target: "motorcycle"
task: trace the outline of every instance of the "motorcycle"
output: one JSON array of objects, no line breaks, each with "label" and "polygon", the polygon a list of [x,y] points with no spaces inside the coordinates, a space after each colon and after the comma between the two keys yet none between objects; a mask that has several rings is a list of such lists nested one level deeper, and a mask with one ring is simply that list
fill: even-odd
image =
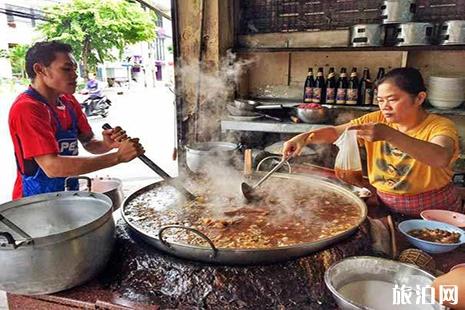
[{"label": "motorcycle", "polygon": [[84,100],[81,104],[81,106],[84,110],[86,116],[100,116],[104,118],[108,116],[108,110],[111,105],[111,100],[109,99],[104,95],[100,96],[90,96]]}]

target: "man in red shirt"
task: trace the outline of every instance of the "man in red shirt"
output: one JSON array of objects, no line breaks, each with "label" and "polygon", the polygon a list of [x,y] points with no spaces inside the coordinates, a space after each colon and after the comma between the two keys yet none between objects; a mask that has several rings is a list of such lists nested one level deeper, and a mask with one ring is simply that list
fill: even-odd
[{"label": "man in red shirt", "polygon": [[[37,194],[64,190],[64,181],[66,177],[85,174],[131,160],[144,153],[144,149],[139,143],[138,139],[129,139],[120,127],[103,131],[103,139],[99,140],[95,138],[94,134],[79,104],[72,94],[75,92],[77,75],[76,71],[77,67],[70,45],[55,41],[35,43],[28,51],[26,57],[26,72],[31,80],[31,84],[28,89],[17,97],[10,110],[9,119],[10,132],[13,143],[18,170],[13,192],[13,199],[24,197]],[[78,156],[78,140],[85,149],[94,154],[104,154],[91,157]],[[77,180],[73,180],[69,185],[74,190],[78,189]],[[108,153],[111,149],[117,149],[117,151]]]}]

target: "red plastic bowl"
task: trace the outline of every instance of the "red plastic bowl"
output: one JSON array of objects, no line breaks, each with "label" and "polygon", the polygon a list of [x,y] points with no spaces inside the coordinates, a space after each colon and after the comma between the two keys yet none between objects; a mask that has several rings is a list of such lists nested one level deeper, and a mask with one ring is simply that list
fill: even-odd
[{"label": "red plastic bowl", "polygon": [[420,213],[421,217],[425,220],[430,220],[437,221],[453,225],[460,228],[465,228],[465,214],[460,213],[446,210],[426,210]]}]

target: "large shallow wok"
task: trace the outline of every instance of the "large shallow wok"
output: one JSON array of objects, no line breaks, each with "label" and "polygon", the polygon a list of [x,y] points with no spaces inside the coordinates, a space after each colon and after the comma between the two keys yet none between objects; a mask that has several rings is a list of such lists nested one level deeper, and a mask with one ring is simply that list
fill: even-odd
[{"label": "large shallow wok", "polygon": [[[149,185],[137,191],[131,195],[125,200],[122,211],[124,220],[126,221],[131,231],[148,243],[163,251],[177,256],[183,258],[211,263],[228,264],[250,264],[269,263],[282,261],[301,256],[320,250],[342,239],[351,235],[365,219],[367,211],[365,203],[353,193],[347,189],[324,180],[320,178],[300,175],[277,174],[272,178],[278,178],[284,182],[290,179],[311,184],[312,187],[338,194],[349,200],[360,210],[358,219],[356,223],[342,232],[336,234],[313,242],[306,242],[289,246],[279,246],[268,248],[219,248],[205,235],[200,231],[189,228],[179,225],[160,227],[157,230],[148,232],[135,222],[131,215],[130,204],[140,196],[152,192],[158,191],[163,187],[170,186],[162,182],[160,182]],[[173,241],[168,242],[165,237],[166,231],[176,229],[188,230],[206,240],[207,246],[195,246]],[[164,193],[154,198],[167,204],[167,210],[173,205],[177,203],[172,195]],[[163,212],[155,215],[164,217]]]}]

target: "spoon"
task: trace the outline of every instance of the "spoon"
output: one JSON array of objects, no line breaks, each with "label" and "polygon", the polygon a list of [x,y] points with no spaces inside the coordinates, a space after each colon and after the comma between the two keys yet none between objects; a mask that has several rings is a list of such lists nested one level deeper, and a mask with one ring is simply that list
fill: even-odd
[{"label": "spoon", "polygon": [[285,164],[286,164],[288,160],[283,157],[281,161],[270,171],[261,179],[255,184],[251,186],[248,184],[244,182],[241,183],[241,188],[243,196],[245,197],[247,201],[257,200],[261,199],[260,198],[255,191],[255,189],[259,186],[271,176],[271,175]]}]

